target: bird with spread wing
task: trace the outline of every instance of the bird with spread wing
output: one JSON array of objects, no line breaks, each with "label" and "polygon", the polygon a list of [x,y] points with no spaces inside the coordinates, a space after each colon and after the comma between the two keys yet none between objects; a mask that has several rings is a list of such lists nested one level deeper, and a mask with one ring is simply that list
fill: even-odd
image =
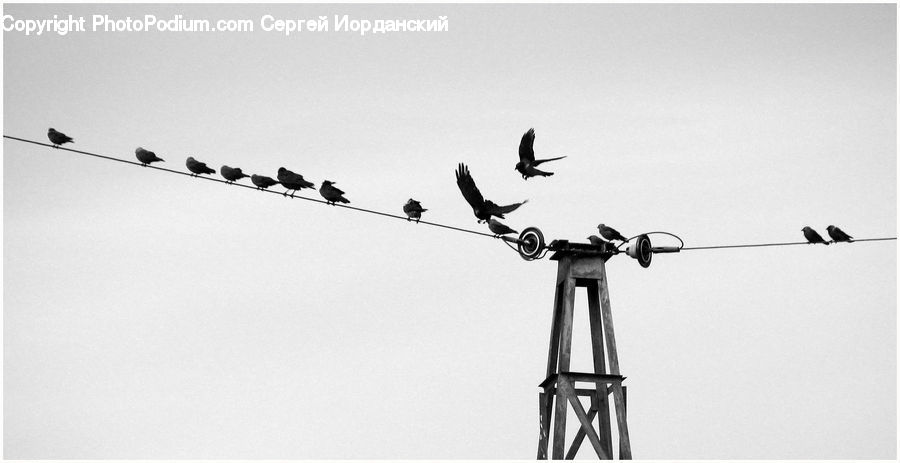
[{"label": "bird with spread wing", "polygon": [[565,156],[536,160],[533,148],[535,133],[532,127],[522,137],[519,147],[519,161],[514,168],[521,173],[523,179],[527,180],[528,178],[536,176],[552,176],[553,172],[548,172],[542,171],[536,168],[540,164],[547,162],[565,158]]},{"label": "bird with spread wing", "polygon": [[457,184],[463,196],[472,208],[475,216],[479,219],[477,223],[488,222],[493,215],[501,219],[505,218],[503,215],[514,211],[528,200],[504,206],[500,206],[489,200],[485,200],[483,196],[477,187],[469,171],[468,167],[464,164],[460,163],[456,172]]}]

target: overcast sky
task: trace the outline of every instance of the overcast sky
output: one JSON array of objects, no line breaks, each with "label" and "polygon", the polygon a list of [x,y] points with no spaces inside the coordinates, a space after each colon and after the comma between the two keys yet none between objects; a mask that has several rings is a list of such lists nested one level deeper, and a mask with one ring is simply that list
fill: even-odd
[{"label": "overcast sky", "polygon": [[[5,5],[3,12],[21,20],[94,15],[203,19],[252,19],[257,29],[249,33],[137,32],[3,35],[3,133],[45,142],[48,126],[74,137],[72,148],[133,160],[137,145],[157,152],[166,167],[183,170],[186,156],[273,177],[282,165],[317,183],[333,179],[354,205],[397,214],[410,196],[423,202],[427,220],[483,231],[454,184],[455,165],[466,162],[485,197],[501,203],[530,199],[505,222],[517,230],[537,225],[549,239],[584,240],[601,221],[630,236],[659,229],[677,234],[690,246],[802,241],[801,227],[837,225],[857,238],[895,237],[897,220],[896,5]],[[537,385],[544,379],[556,266],[550,259],[526,262],[496,240],[243,189],[4,139],[3,148],[4,457],[9,458],[533,459],[538,437]],[[887,242],[694,251],[656,256],[648,270],[622,254],[607,264],[621,371],[628,379],[628,422],[635,459],[895,459],[897,442],[896,243]],[[448,16],[449,31],[360,35],[332,30],[288,35],[258,29],[263,14],[281,18],[428,19]],[[556,176],[523,181],[514,169],[519,138],[534,126],[537,157],[568,155],[550,165]],[[591,368],[585,294],[578,290],[572,371]],[[586,442],[579,456],[594,456]]]}]

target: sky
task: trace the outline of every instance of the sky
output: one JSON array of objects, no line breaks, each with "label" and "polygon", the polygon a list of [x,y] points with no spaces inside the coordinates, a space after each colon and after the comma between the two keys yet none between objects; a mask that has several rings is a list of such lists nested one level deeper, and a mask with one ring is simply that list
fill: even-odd
[{"label": "sky", "polygon": [[[74,137],[71,148],[131,160],[138,145],[158,153],[167,168],[185,170],[185,157],[274,177],[282,165],[316,182],[335,180],[354,206],[397,214],[410,196],[422,202],[426,220],[485,232],[456,188],[453,170],[464,161],[485,197],[500,203],[530,200],[504,222],[517,230],[538,226],[547,238],[585,242],[602,221],[629,236],[652,231],[674,232],[688,247],[802,241],[801,227],[837,225],[859,239],[897,236],[896,6],[891,4],[772,4],[161,5],[5,4],[3,12],[21,20],[94,14],[254,20],[255,32],[96,32],[31,35],[3,33],[3,134],[44,142],[48,126]],[[497,240],[239,188],[3,139],[3,450],[5,458],[260,459],[533,459],[538,441],[537,386],[544,378],[557,264],[549,259],[526,262]],[[895,459],[897,455],[897,298],[896,241],[689,251],[655,256],[648,270],[622,254],[606,263],[621,373],[626,376],[631,451],[636,459]],[[448,31],[365,34],[333,30],[286,35],[258,30],[265,14],[280,18],[429,19],[448,16]],[[550,165],[555,176],[524,181],[514,169],[520,137],[533,126],[537,157],[568,156]],[[591,365],[585,293],[576,294],[572,371],[588,371]],[[674,239],[653,235],[654,245],[675,245]],[[586,442],[578,457],[594,457]]]}]

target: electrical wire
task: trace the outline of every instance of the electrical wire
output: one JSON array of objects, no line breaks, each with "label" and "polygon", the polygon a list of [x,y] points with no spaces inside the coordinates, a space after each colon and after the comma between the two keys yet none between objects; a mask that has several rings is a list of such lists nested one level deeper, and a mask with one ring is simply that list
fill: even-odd
[{"label": "electrical wire", "polygon": [[[249,185],[232,182],[212,177],[199,176],[191,173],[150,165],[145,165],[139,162],[73,149],[7,135],[3,135],[4,138],[99,158],[143,167],[175,174],[185,175],[219,183],[257,190],[261,190],[254,185]],[[684,247],[684,241],[676,235],[666,232],[656,231],[645,233],[646,235],[655,234],[666,234],[679,240],[681,244],[679,251],[739,248],[800,245],[812,243],[804,242],[770,243],[688,247]],[[438,223],[420,220],[416,223],[498,239],[498,237],[492,234]],[[340,204],[333,204],[335,206],[353,210],[406,221],[411,221],[406,217],[364,208]],[[331,204],[326,201],[292,194],[290,197],[323,204]],[[896,240],[896,237],[879,238],[853,239],[853,242],[880,241]],[[617,250],[635,238],[642,235],[636,235],[617,246]],[[284,194],[273,190],[263,189],[261,191],[285,196]],[[502,240],[510,249],[517,250],[508,241]]]},{"label": "electrical wire", "polygon": [[[145,165],[139,162],[78,150],[11,136],[3,135],[4,138],[66,151],[99,158],[148,168],[171,173],[195,177],[195,175],[191,173],[150,165]],[[497,238],[492,234],[438,223],[421,220],[416,223],[493,238]],[[407,217],[364,208],[340,204],[334,204],[334,206],[402,220],[406,221],[410,221]],[[196,176],[196,178],[255,190],[259,190],[256,186],[227,181],[212,177],[200,176]],[[330,204],[326,201],[292,194],[287,196],[323,204]],[[283,193],[274,190],[262,189],[262,191],[283,196]]]},{"label": "electrical wire", "polygon": [[[753,244],[731,245],[710,246],[694,247],[683,247],[681,251],[692,250],[721,249],[730,248],[766,247],[771,246],[809,245],[814,243],[804,242],[789,242],[785,243],[769,243]],[[852,242],[880,241],[897,240],[897,237],[888,237],[886,238],[877,238],[853,239]],[[835,243],[832,241],[828,243]]]}]

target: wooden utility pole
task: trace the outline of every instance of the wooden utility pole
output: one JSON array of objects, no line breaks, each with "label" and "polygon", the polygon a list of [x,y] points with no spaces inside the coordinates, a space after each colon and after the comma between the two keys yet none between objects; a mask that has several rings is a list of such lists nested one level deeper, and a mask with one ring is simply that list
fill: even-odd
[{"label": "wooden utility pole", "polygon": [[[552,459],[573,459],[586,436],[600,459],[613,459],[610,414],[610,393],[613,401],[619,440],[618,459],[632,459],[626,416],[625,392],[622,384],[624,377],[620,375],[606,276],[605,263],[614,252],[610,245],[601,248],[573,243],[561,242],[556,247],[557,251],[550,259],[558,261],[558,271],[555,288],[555,296],[546,379],[539,386],[542,390],[539,395],[540,429],[537,457],[541,461],[548,458],[547,452],[552,430]],[[575,292],[577,287],[585,287],[588,295],[588,308],[594,368],[594,373],[569,372],[570,363]],[[567,404],[571,406],[581,426],[565,455]],[[586,411],[579,397],[589,397],[591,406]],[[588,388],[576,388],[576,383],[589,383]],[[592,424],[596,416],[598,423],[597,429]]]}]

